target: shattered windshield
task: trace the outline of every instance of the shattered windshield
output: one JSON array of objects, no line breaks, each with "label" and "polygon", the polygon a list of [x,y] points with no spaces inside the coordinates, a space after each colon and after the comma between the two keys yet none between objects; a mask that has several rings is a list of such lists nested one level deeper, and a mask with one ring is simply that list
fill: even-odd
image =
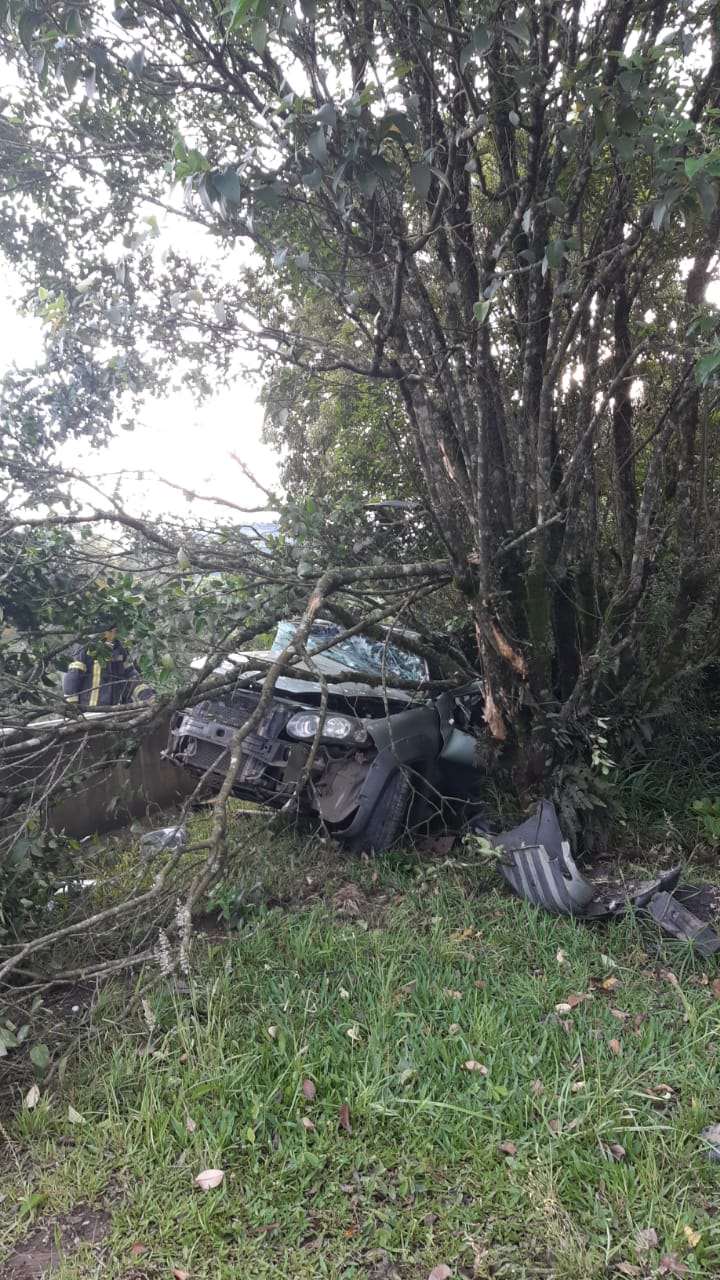
[{"label": "shattered windshield", "polygon": [[[323,652],[347,669],[373,675],[410,681],[424,681],[427,677],[425,660],[404,650],[389,640],[382,640],[356,635],[342,640]],[[316,621],[312,626],[306,645],[308,652],[312,652],[335,636],[341,635],[344,629],[340,625],[330,622]],[[289,643],[297,630],[297,624],[289,621],[279,623],[270,653],[277,656]]]}]

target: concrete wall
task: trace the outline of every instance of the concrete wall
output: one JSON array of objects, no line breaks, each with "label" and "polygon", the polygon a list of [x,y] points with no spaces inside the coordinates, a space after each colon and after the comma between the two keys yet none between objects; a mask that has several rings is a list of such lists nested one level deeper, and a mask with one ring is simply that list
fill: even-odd
[{"label": "concrete wall", "polygon": [[[53,779],[67,773],[77,777],[89,769],[94,774],[80,783],[76,792],[54,805],[51,798],[41,806],[43,827],[78,838],[121,828],[134,819],[158,816],[165,810],[179,804],[193,792],[197,781],[192,775],[164,760],[161,754],[167,743],[169,716],[136,742],[126,743],[111,731],[84,733],[80,724],[77,736],[61,745],[31,749],[11,764],[6,760],[0,761],[0,791],[11,786],[30,785],[38,797],[47,790]],[[40,738],[40,726],[25,731],[27,741]]]}]

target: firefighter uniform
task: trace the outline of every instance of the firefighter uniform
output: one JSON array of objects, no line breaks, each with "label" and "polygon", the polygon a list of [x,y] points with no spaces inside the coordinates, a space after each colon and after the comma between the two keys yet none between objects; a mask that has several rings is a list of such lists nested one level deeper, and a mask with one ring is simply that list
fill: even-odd
[{"label": "firefighter uniform", "polygon": [[63,677],[63,691],[66,701],[79,704],[82,708],[103,709],[115,706],[146,702],[154,698],[155,692],[142,678],[139,670],[119,640],[115,639],[107,647],[112,649],[110,659],[103,664],[88,646],[74,645],[71,651],[71,659],[68,670]]}]

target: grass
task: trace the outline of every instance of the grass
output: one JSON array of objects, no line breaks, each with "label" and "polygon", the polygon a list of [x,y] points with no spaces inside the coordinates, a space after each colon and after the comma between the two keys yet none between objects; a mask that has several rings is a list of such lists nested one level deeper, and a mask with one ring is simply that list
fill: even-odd
[{"label": "grass", "polygon": [[[594,929],[542,914],[494,889],[494,874],[451,860],[433,867],[413,858],[339,864],[333,848],[278,836],[272,851],[251,847],[238,877],[238,896],[251,889],[240,932],[221,942],[196,937],[188,975],[154,987],[143,1011],[127,1012],[127,990],[107,985],[97,999],[88,1033],[30,1111],[16,1094],[0,1177],[0,1264],[37,1225],[59,1221],[81,1202],[110,1210],[111,1227],[101,1246],[77,1251],[56,1274],[62,1280],[107,1276],[151,1280],[184,1270],[194,1280],[257,1277],[424,1280],[442,1262],[453,1276],[571,1280],[619,1275],[716,1277],[720,1272],[719,1168],[708,1160],[700,1130],[719,1120],[717,1047],[720,1013],[712,969],[704,973],[688,952],[629,920]],[[225,1172],[220,1187],[202,1192],[194,1178],[208,1167]]]}]

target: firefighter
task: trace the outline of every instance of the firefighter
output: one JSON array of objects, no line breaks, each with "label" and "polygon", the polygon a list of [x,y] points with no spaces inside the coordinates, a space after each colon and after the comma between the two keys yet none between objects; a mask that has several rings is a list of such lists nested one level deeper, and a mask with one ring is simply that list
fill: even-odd
[{"label": "firefighter", "polygon": [[[98,645],[83,646],[76,643],[72,648],[69,668],[63,677],[63,693],[67,702],[77,704],[84,709],[104,710],[111,707],[144,703],[155,698],[155,690],[143,680],[137,665],[131,660],[126,649],[117,637],[117,623],[111,619],[105,619],[98,635]],[[110,652],[103,662],[102,645]]]}]

